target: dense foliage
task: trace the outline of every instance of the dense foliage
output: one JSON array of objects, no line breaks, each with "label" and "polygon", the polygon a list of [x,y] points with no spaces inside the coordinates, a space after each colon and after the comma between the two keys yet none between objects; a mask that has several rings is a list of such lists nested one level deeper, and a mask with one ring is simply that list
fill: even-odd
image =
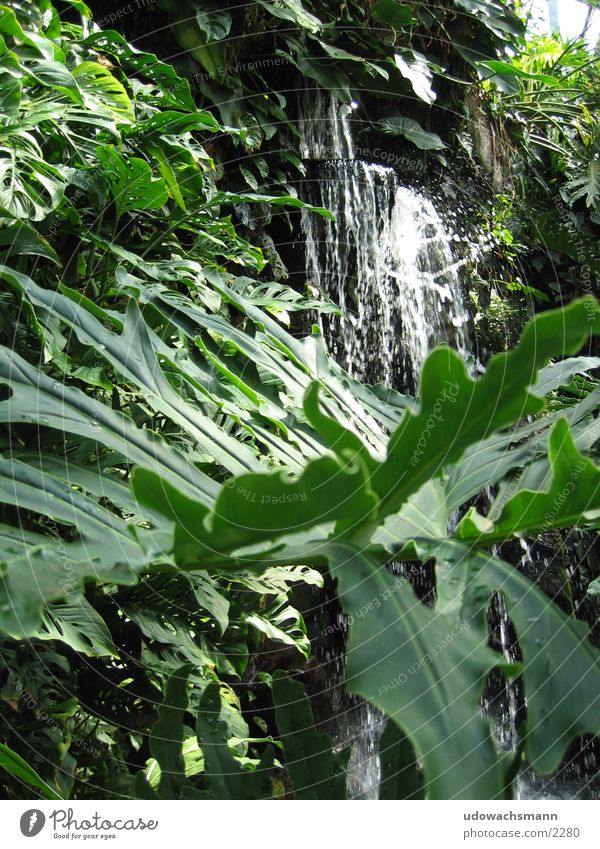
[{"label": "dense foliage", "polygon": [[[450,145],[432,107],[438,86],[446,109],[466,84],[510,134],[518,124],[527,138],[514,140],[524,170],[536,165],[541,214],[549,214],[548,190],[559,185],[566,212],[590,242],[598,221],[596,80],[575,48],[557,60],[537,59],[532,46],[511,60],[506,50],[523,42],[524,26],[509,3],[463,0],[432,8],[381,0],[374,4],[256,3],[241,14],[225,5],[160,2],[192,66],[175,68],[113,31],[90,30],[84,3],[70,2],[61,17],[48,0],[0,6],[0,161],[1,396],[0,655],[0,789],[8,798],[272,798],[344,798],[347,760],[315,726],[302,685],[276,669],[297,670],[311,651],[304,619],[292,600],[294,586],[319,587],[329,569],[348,620],[347,687],[390,717],[382,741],[382,798],[504,798],[525,756],[540,773],[552,773],[577,736],[598,733],[600,666],[584,625],[493,552],[499,543],[565,528],[596,528],[600,517],[600,472],[593,461],[600,390],[591,373],[600,363],[585,347],[600,331],[600,310],[588,285],[578,291],[563,274],[559,296],[589,295],[531,319],[514,349],[497,354],[475,381],[456,352],[441,346],[426,360],[416,400],[381,386],[361,386],[333,362],[319,332],[290,333],[291,314],[337,309],[316,291],[296,291],[273,277],[281,259],[243,236],[235,214],[252,207],[264,223],[308,208],[315,215],[332,215],[299,200],[292,184],[302,172],[291,105],[257,67],[262,57],[282,56],[295,73],[336,92],[342,102],[380,103],[372,130],[400,137],[440,163]],[[479,705],[486,679],[494,668],[524,679],[528,709],[523,749],[501,754]],[[501,592],[519,638],[522,660],[513,665],[488,645],[487,609]],[[435,598],[427,605],[386,564],[395,559],[436,564]],[[526,193],[515,181],[503,224],[510,233]],[[239,49],[232,34],[249,31],[248,14],[270,27]],[[485,517],[472,504],[490,486],[498,493]],[[221,167],[233,149],[239,152],[237,169]]]}]

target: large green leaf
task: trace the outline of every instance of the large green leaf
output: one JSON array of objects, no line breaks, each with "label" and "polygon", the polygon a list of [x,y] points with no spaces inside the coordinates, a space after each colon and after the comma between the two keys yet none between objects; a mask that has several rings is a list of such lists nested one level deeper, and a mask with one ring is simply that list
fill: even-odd
[{"label": "large green leaf", "polygon": [[163,62],[154,55],[140,51],[128,43],[121,34],[113,30],[103,30],[91,34],[86,38],[84,43],[115,58],[124,66],[132,69],[138,74],[156,84],[165,103],[187,111],[194,111],[196,107],[190,89],[190,85],[188,80],[179,76],[171,65]]},{"label": "large green leaf", "polygon": [[379,123],[380,131],[388,135],[402,136],[412,143],[418,148],[422,150],[442,150],[446,148],[445,144],[437,134],[425,131],[416,120],[403,116],[397,115],[381,119]]},{"label": "large green leaf", "polygon": [[64,193],[65,182],[59,170],[47,162],[37,141],[33,135],[23,130],[15,130],[3,135],[0,141],[0,213],[11,218],[39,221],[43,219],[60,204]]},{"label": "large green leaf", "polygon": [[529,415],[541,412],[545,405],[543,400],[532,393],[531,387],[535,385],[538,371],[551,357],[577,353],[589,335],[600,332],[600,311],[595,299],[581,299],[563,310],[549,311],[538,316],[527,325],[518,344],[513,350],[492,358],[483,377],[474,381],[468,376],[465,364],[458,354],[445,347],[438,348],[427,359],[423,367],[420,386],[421,405],[419,412],[406,415],[390,441],[387,459],[375,472],[370,482],[382,503],[380,515],[385,516],[397,512],[409,495],[416,491],[428,480],[440,474],[444,466],[458,460],[468,447]]},{"label": "large green leaf", "polygon": [[[335,458],[324,457],[308,464],[300,477],[294,478],[284,473],[242,475],[222,487],[213,513],[209,517],[204,506],[180,494],[153,474],[140,470],[133,474],[133,487],[139,502],[160,511],[167,517],[176,521],[175,550],[180,563],[190,565],[201,561],[223,564],[236,550],[288,536],[295,536],[321,525],[327,527],[336,523],[349,528],[369,518],[377,505],[365,477],[365,470],[357,463],[340,464]],[[241,553],[235,557],[241,564],[247,557],[249,564],[261,560],[260,548],[256,555]]]},{"label": "large green leaf", "polygon": [[124,415],[98,402],[78,389],[66,385],[45,375],[14,352],[0,347],[0,382],[10,387],[10,398],[0,402],[0,422],[34,424],[81,436],[115,451],[119,463],[121,456],[143,468],[154,471],[159,468],[161,476],[183,492],[187,493],[207,505],[212,505],[218,488],[210,478],[198,470],[177,451],[153,432],[139,428]]},{"label": "large green leaf", "polygon": [[287,645],[294,646],[304,657],[308,658],[311,650],[310,642],[307,636],[305,623],[300,613],[288,603],[287,594],[281,594],[275,598],[271,604],[263,610],[244,615],[244,620],[251,626],[271,640]]},{"label": "large green leaf", "polygon": [[600,472],[593,462],[580,454],[576,447],[566,419],[559,419],[550,434],[548,449],[550,481],[542,491],[521,490],[505,503],[498,517],[493,521],[482,517],[472,508],[457,527],[456,533],[457,539],[475,542],[479,545],[490,545],[518,534],[524,535],[545,532],[559,528],[571,527],[578,524],[597,523],[600,518]]},{"label": "large green leaf", "polygon": [[72,72],[87,109],[92,114],[96,112],[108,114],[123,123],[132,121],[133,115],[133,110],[131,101],[121,82],[104,66],[96,62],[84,61],[75,67]]},{"label": "large green leaf", "polygon": [[21,101],[22,81],[22,73],[18,59],[15,53],[7,49],[3,39],[0,42],[0,108],[3,115],[15,118],[18,114]]},{"label": "large green leaf", "polygon": [[82,597],[75,603],[50,604],[44,614],[44,630],[37,635],[42,639],[60,640],[66,643],[73,650],[92,657],[110,656],[118,659],[118,654],[109,631],[103,619],[87,600]]},{"label": "large green leaf", "polygon": [[588,626],[566,614],[540,589],[513,566],[488,554],[470,551],[467,547],[456,543],[441,541],[437,544],[425,543],[422,548],[435,558],[442,558],[451,569],[463,572],[462,618],[483,642],[487,637],[487,609],[493,592],[502,592],[511,621],[515,626],[523,659],[522,668],[527,706],[526,751],[534,768],[545,775],[557,768],[569,744],[580,734],[597,734],[600,729],[600,652],[588,640]]},{"label": "large green leaf", "polygon": [[253,454],[245,446],[223,431],[211,417],[203,412],[199,404],[195,406],[183,399],[170,384],[160,366],[159,357],[175,357],[175,353],[164,344],[146,323],[135,302],[130,301],[126,315],[99,309],[72,290],[64,289],[70,297],[39,287],[30,278],[0,266],[0,275],[15,289],[25,295],[34,307],[42,307],[72,328],[82,343],[94,347],[102,357],[110,362],[118,372],[131,380],[144,395],[147,402],[171,418],[197,439],[228,471],[237,472],[261,467]]},{"label": "large green leaf", "polygon": [[158,790],[158,797],[164,799],[178,799],[187,781],[182,750],[184,735],[183,719],[188,705],[188,680],[191,667],[186,665],[179,668],[167,681],[163,703],[158,710],[159,718],[152,730],[150,741],[150,751],[160,766],[161,774]]},{"label": "large green leaf", "polygon": [[501,663],[501,658],[489,649],[467,621],[457,624],[418,601],[405,579],[394,575],[368,555],[345,544],[331,544],[329,548],[331,571],[337,582],[340,601],[349,621],[349,633],[346,651],[346,682],[349,690],[367,699],[393,719],[409,738],[423,767],[425,788],[428,798],[449,799],[502,798],[504,784],[503,766],[494,745],[489,722],[480,712],[480,702],[486,677],[493,668]]},{"label": "large green leaf", "polygon": [[167,203],[168,195],[164,181],[160,178],[154,178],[148,163],[137,157],[126,158],[111,145],[97,148],[97,155],[104,175],[108,182],[115,203],[117,218],[121,217],[125,212],[131,212],[143,210],[158,210]]},{"label": "large green leaf", "polygon": [[0,498],[3,503],[12,505],[77,529],[80,538],[85,544],[87,556],[92,559],[102,554],[103,563],[140,564],[148,554],[138,542],[146,536],[134,534],[127,522],[114,512],[98,506],[96,501],[70,486],[44,473],[41,469],[13,458],[0,458]]},{"label": "large green leaf", "polygon": [[57,265],[61,264],[58,256],[46,240],[32,227],[23,222],[19,222],[3,228],[0,232],[0,252],[4,261],[12,256],[38,256],[49,260]]}]

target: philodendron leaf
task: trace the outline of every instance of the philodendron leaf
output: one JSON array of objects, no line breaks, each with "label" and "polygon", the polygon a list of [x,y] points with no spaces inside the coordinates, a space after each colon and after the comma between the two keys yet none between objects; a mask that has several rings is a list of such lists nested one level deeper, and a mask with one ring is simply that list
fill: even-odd
[{"label": "philodendron leaf", "polygon": [[118,659],[119,657],[106,623],[99,614],[83,596],[75,602],[49,605],[44,614],[44,630],[35,635],[38,639],[59,640],[70,646],[73,650],[91,657],[109,656]]},{"label": "philodendron leaf", "polygon": [[136,74],[152,81],[160,91],[160,96],[167,105],[172,105],[190,112],[195,112],[196,108],[190,89],[190,85],[187,79],[179,77],[175,70],[170,64],[166,64],[161,61],[153,54],[143,52],[130,45],[121,34],[113,30],[102,30],[90,34],[85,40],[84,44],[102,52],[109,54],[121,64],[134,69]]},{"label": "philodendron leaf", "polygon": [[302,201],[298,198],[289,195],[279,196],[266,195],[251,193],[236,194],[229,192],[218,192],[211,201],[209,205],[215,205],[227,203],[262,203],[276,206],[280,206],[296,208],[312,212],[329,219],[334,219],[333,213],[324,207],[317,207]]},{"label": "philodendron leaf", "polygon": [[558,389],[563,386],[568,386],[571,382],[574,375],[579,374],[586,374],[592,371],[600,368],[600,357],[588,357],[582,356],[578,357],[569,358],[550,364],[541,370],[538,376],[538,380],[533,389],[534,393],[542,396]]},{"label": "philodendron leaf", "polygon": [[456,538],[485,545],[508,539],[516,534],[540,533],[590,522],[597,522],[600,517],[600,471],[592,461],[585,457],[577,450],[566,419],[559,419],[549,437],[548,456],[550,463],[551,480],[547,489],[540,491],[521,490],[506,503],[497,519],[493,522],[481,516],[472,508],[460,523],[456,531]]},{"label": "philodendron leaf", "polygon": [[[80,562],[68,559],[71,552],[68,547],[49,539],[47,546],[40,550],[34,549],[20,557],[0,557],[0,632],[18,639],[37,636],[48,604],[64,600],[74,606],[80,598],[85,580],[128,585],[134,583],[137,579],[130,566],[108,566],[85,559],[85,547],[78,548]],[[105,548],[110,549],[111,541],[107,536]]]},{"label": "philodendron leaf", "polygon": [[541,590],[512,565],[482,552],[475,552],[458,543],[441,541],[436,545],[424,543],[423,550],[466,573],[462,607],[462,618],[483,640],[487,640],[487,610],[492,593],[501,592],[504,597],[508,613],[516,629],[523,660],[522,670],[527,704],[526,752],[533,767],[542,774],[549,774],[557,768],[569,744],[579,735],[600,733],[600,651],[591,644],[588,638],[588,627],[582,622],[566,614]]},{"label": "philodendron leaf", "polygon": [[591,333],[600,334],[600,309],[594,298],[586,298],[575,302],[565,309],[549,311],[537,316],[526,326],[519,343],[513,350],[493,357],[483,377],[474,381],[468,376],[465,364],[457,353],[445,347],[437,348],[427,359],[423,367],[420,386],[421,406],[417,414],[407,413],[390,441],[387,459],[375,472],[369,482],[382,501],[380,517],[396,513],[409,496],[430,479],[440,474],[445,465],[457,461],[469,446],[518,421],[525,416],[539,413],[545,406],[544,401],[532,393],[531,388],[536,383],[538,370],[553,357],[577,353]]},{"label": "philodendron leaf", "polygon": [[315,800],[346,799],[346,771],[350,750],[334,753],[329,735],[316,731],[310,702],[300,682],[292,679],[285,673],[279,671],[274,674],[272,688],[277,728],[283,744],[286,757],[286,767],[291,779],[296,799]]},{"label": "philodendron leaf", "polygon": [[294,646],[305,658],[309,657],[311,649],[310,642],[307,636],[305,623],[301,614],[289,604],[287,594],[279,594],[266,609],[248,614],[244,614],[243,618],[246,623],[251,626],[271,640],[287,645]]},{"label": "philodendron leaf", "polygon": [[400,115],[382,119],[379,123],[379,127],[382,132],[389,135],[402,136],[412,143],[421,150],[441,150],[447,147],[437,134],[425,131],[418,122],[413,119]]},{"label": "philodendron leaf", "polygon": [[394,575],[368,555],[346,544],[331,543],[328,554],[332,574],[337,581],[339,598],[349,621],[349,637],[346,652],[346,682],[350,691],[367,699],[393,719],[409,738],[423,767],[427,798],[447,799],[502,798],[504,790],[503,765],[493,741],[489,721],[481,715],[480,702],[486,677],[493,668],[502,663],[502,658],[487,647],[478,630],[465,620],[457,624],[419,602],[405,579]]},{"label": "philodendron leaf", "polygon": [[[237,550],[309,531],[319,526],[330,526],[338,522],[346,529],[369,518],[374,512],[378,502],[367,484],[364,466],[360,462],[342,463],[331,457],[324,457],[308,463],[299,478],[283,472],[244,475],[232,479],[222,488],[213,512],[208,514],[204,506],[178,492],[151,473],[137,469],[133,476],[133,487],[138,500],[176,522],[175,553],[182,566],[200,561],[222,563]],[[260,554],[247,556],[248,564],[260,561]]]},{"label": "philodendron leaf", "polygon": [[45,160],[41,149],[32,135],[15,131],[13,136],[9,129],[0,142],[0,212],[4,218],[9,217],[13,219],[41,221],[60,204],[64,194],[66,183],[60,171]]},{"label": "philodendron leaf", "polygon": [[121,123],[130,123],[133,118],[133,109],[131,101],[121,82],[104,66],[96,62],[84,61],[75,67],[72,72],[85,104],[90,113],[109,114]]},{"label": "philodendron leaf", "polygon": [[212,504],[218,488],[210,478],[198,470],[177,451],[154,433],[137,427],[130,419],[102,404],[78,389],[51,379],[8,348],[0,348],[0,384],[10,386],[10,398],[0,401],[0,422],[37,424],[91,439],[122,454],[126,459],[140,467],[153,470],[160,468],[161,476],[179,490],[193,495],[205,504]]},{"label": "philodendron leaf", "polygon": [[379,788],[379,800],[420,799],[424,798],[423,777],[422,772],[416,761],[414,749],[407,737],[393,720],[388,720],[386,727],[380,739],[380,754],[381,776]]},{"label": "philodendron leaf", "polygon": [[[34,308],[41,307],[73,329],[82,344],[92,347],[122,375],[134,383],[143,394],[147,403],[169,417],[215,454],[215,459],[234,474],[260,467],[251,451],[241,442],[235,439],[216,423],[201,407],[185,400],[170,384],[161,367],[160,360],[174,355],[170,349],[164,350],[163,343],[146,323],[141,312],[134,301],[130,301],[126,314],[101,309],[77,292],[63,287],[64,295],[38,286],[28,277],[4,266],[0,266],[0,276],[16,291],[23,295]],[[89,404],[100,407],[89,398]]]}]

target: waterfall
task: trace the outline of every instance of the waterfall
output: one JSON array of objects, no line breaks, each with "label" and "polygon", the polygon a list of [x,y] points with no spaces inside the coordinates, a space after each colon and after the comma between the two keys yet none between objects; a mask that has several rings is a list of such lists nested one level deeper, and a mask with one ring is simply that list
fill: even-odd
[{"label": "waterfall", "polygon": [[303,157],[321,160],[317,167],[318,198],[312,198],[335,214],[336,222],[319,218],[303,210],[302,223],[305,237],[308,280],[334,300],[343,309],[343,319],[322,319],[323,331],[335,358],[356,378],[368,383],[382,383],[400,390],[415,387],[426,353],[443,341],[469,358],[468,315],[462,296],[459,273],[463,260],[455,260],[452,247],[453,239],[430,199],[414,189],[401,184],[394,168],[357,159],[350,124],[351,111],[338,111],[334,101],[320,93],[312,96],[302,118]]}]

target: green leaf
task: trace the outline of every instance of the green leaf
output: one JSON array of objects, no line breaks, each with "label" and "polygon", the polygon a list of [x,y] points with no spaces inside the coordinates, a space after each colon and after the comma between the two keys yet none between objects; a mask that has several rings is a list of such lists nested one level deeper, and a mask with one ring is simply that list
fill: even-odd
[{"label": "green leaf", "polygon": [[504,783],[503,771],[492,737],[489,721],[480,714],[480,701],[487,674],[501,662],[501,658],[489,649],[467,621],[457,624],[419,602],[405,579],[393,575],[371,557],[345,544],[338,543],[329,545],[328,554],[332,575],[337,581],[339,598],[349,621],[349,636],[346,651],[346,680],[349,691],[367,699],[394,720],[410,740],[423,767],[427,798],[449,799],[502,798]]},{"label": "green leaf", "polygon": [[524,36],[526,27],[523,20],[516,13],[501,0],[455,0],[456,4],[470,14],[478,21],[484,23],[494,34],[503,39],[507,36]]},{"label": "green leaf", "polygon": [[198,110],[190,114],[169,110],[164,110],[155,114],[147,120],[138,122],[131,128],[124,131],[127,137],[148,137],[152,135],[163,135],[179,137],[191,132],[220,132],[222,128],[210,112]]},{"label": "green leaf", "polygon": [[389,135],[402,136],[412,143],[421,150],[441,150],[447,147],[437,134],[426,132],[416,120],[401,116],[393,116],[381,120],[378,125],[382,132]]},{"label": "green leaf", "polygon": [[3,255],[1,259],[6,260],[13,256],[38,256],[49,260],[57,265],[61,265],[61,261],[49,243],[33,228],[24,222],[20,222],[4,227],[0,230],[0,251]]},{"label": "green leaf", "polygon": [[[54,55],[55,45],[32,27],[23,27],[16,14],[15,9],[5,5],[0,5],[0,33],[13,39],[18,45],[22,44],[34,49],[38,53],[47,59],[52,59]],[[17,10],[20,10],[17,5]]]},{"label": "green leaf", "polygon": [[575,177],[568,181],[564,188],[564,191],[568,198],[569,204],[574,205],[580,198],[585,198],[587,207],[600,212],[600,158],[593,158],[586,165],[583,175]]},{"label": "green leaf", "polygon": [[38,143],[32,135],[24,131],[12,130],[3,136],[0,146],[0,212],[12,218],[38,221],[42,220],[60,204],[65,190],[65,182],[59,170],[47,163]]},{"label": "green leaf", "polygon": [[199,745],[204,753],[206,790],[194,793],[192,798],[241,800],[248,799],[267,799],[272,797],[272,785],[273,749],[269,745],[255,770],[243,770],[232,754],[228,745],[227,726],[222,717],[222,707],[218,684],[210,683],[205,689],[200,700],[196,728]]},{"label": "green leaf", "polygon": [[209,505],[213,504],[218,488],[210,478],[198,470],[177,451],[157,435],[138,427],[124,415],[101,404],[78,389],[67,386],[45,375],[8,348],[0,348],[0,383],[10,386],[11,398],[0,402],[0,421],[42,424],[66,433],[79,435],[107,446],[142,468],[154,471],[159,468],[162,477],[178,489]]},{"label": "green leaf", "polygon": [[84,44],[112,56],[123,66],[127,69],[131,68],[134,72],[149,80],[157,86],[165,103],[187,111],[192,112],[196,109],[188,80],[179,76],[172,65],[164,63],[153,54],[143,52],[130,45],[121,34],[113,30],[103,30],[91,34],[85,39]]},{"label": "green leaf", "polygon": [[232,24],[232,16],[230,12],[224,9],[206,4],[202,8],[198,7],[196,9],[195,20],[200,30],[205,36],[206,43],[213,41],[220,41],[227,38],[230,32]]},{"label": "green leaf", "polygon": [[412,25],[415,21],[412,7],[397,0],[377,0],[373,7],[372,13],[374,18],[380,22],[389,24],[395,29],[399,30]]},{"label": "green leaf", "polygon": [[[402,76],[409,80],[414,92],[421,100],[430,105],[435,101],[436,95],[432,88],[432,82],[433,76],[430,65],[425,56],[420,53],[410,50],[405,50],[401,53],[394,53],[394,59],[395,63]],[[423,142],[421,138],[421,145],[417,146],[422,146]],[[406,129],[403,134],[406,135]]]},{"label": "green leaf", "polygon": [[[233,473],[261,467],[252,452],[217,425],[214,420],[198,406],[185,401],[170,384],[159,365],[158,358],[175,358],[174,350],[167,348],[146,323],[136,303],[130,300],[126,315],[102,310],[75,291],[62,287],[69,297],[38,287],[30,278],[0,266],[0,275],[17,291],[21,292],[36,307],[41,306],[72,328],[82,343],[92,347],[120,373],[131,380],[142,392],[147,403],[157,406],[159,410],[179,424],[209,450],[215,452],[215,458]],[[201,488],[215,490],[215,485],[205,476],[198,474],[197,479],[206,478],[206,485]],[[96,405],[90,400],[91,407],[100,407],[99,415],[106,416],[104,405]],[[108,326],[117,327],[121,332],[112,332],[99,319],[103,319]]]},{"label": "green leaf", "polygon": [[[295,479],[284,473],[243,475],[233,479],[222,488],[213,513],[209,517],[205,508],[193,500],[176,493],[158,478],[146,472],[135,472],[133,478],[134,491],[141,504],[146,504],[176,522],[175,549],[179,564],[196,563],[201,556],[207,562],[216,561],[222,565],[223,558],[244,547],[290,535],[294,536],[313,529],[317,525],[326,525],[337,522],[350,527],[373,513],[377,503],[365,479],[365,472],[359,463],[342,465],[333,458],[324,457],[308,464],[301,476]],[[248,553],[248,563],[257,559]],[[237,557],[242,563],[246,554]]]},{"label": "green leaf", "polygon": [[118,219],[126,212],[159,209],[167,203],[168,194],[163,180],[154,178],[150,167],[144,160],[134,157],[126,158],[110,145],[103,147],[98,147],[96,152],[105,177],[108,182],[114,200]]},{"label": "green leaf", "polygon": [[311,649],[310,642],[307,636],[305,623],[300,613],[288,603],[287,594],[281,594],[276,597],[266,609],[243,616],[245,622],[270,639],[286,645],[293,646],[308,659]]},{"label": "green leaf", "polygon": [[333,213],[322,207],[316,207],[297,198],[289,195],[277,196],[250,193],[236,194],[229,192],[218,192],[215,197],[211,202],[211,205],[219,205],[225,203],[262,203],[275,206],[283,206],[301,209],[313,212],[331,220],[335,220]]},{"label": "green leaf", "polygon": [[540,396],[544,396],[562,387],[569,386],[575,374],[586,374],[593,370],[600,368],[600,357],[572,357],[555,363],[551,363],[540,371],[537,382],[533,388],[534,392]]},{"label": "green leaf", "polygon": [[0,36],[0,112],[7,117],[15,118],[19,113],[19,109],[21,101],[22,83],[22,71],[18,58],[15,53],[7,49],[3,39]]},{"label": "green leaf", "polygon": [[64,799],[44,781],[33,768],[28,765],[17,753],[4,744],[0,743],[0,766],[17,779],[24,782],[39,792],[41,798],[50,800],[59,801]]},{"label": "green leaf", "polygon": [[346,798],[347,765],[350,753],[349,749],[334,753],[329,735],[316,731],[312,708],[301,684],[286,673],[279,671],[273,677],[272,689],[277,729],[283,744],[286,758],[286,767],[291,779],[296,799],[313,800],[341,800]]},{"label": "green leaf", "polygon": [[81,104],[83,100],[74,76],[61,62],[44,60],[35,60],[27,63],[25,67],[28,74],[38,83],[46,87],[54,88],[58,91],[66,94],[77,103]]},{"label": "green leaf", "polygon": [[[479,64],[479,68],[490,70],[494,73],[492,80],[496,81],[496,77],[500,77],[503,80],[510,78],[533,80],[544,84],[544,86],[552,88],[560,85],[560,78],[542,74],[529,73],[518,67],[509,63],[495,60],[488,60]],[[520,87],[517,82],[513,89],[519,91]]]},{"label": "green leaf", "polygon": [[600,518],[600,472],[593,462],[580,454],[576,447],[566,419],[560,419],[551,431],[548,448],[551,479],[547,488],[542,491],[521,490],[505,504],[499,516],[493,522],[480,516],[472,508],[463,519],[456,530],[456,537],[461,540],[475,542],[479,545],[487,545],[521,534],[543,533],[559,528],[572,527],[578,524],[597,523]]},{"label": "green leaf", "polygon": [[463,601],[463,617],[473,629],[478,629],[481,641],[487,639],[487,609],[492,593],[499,592],[504,596],[508,614],[516,630],[523,659],[522,671],[527,704],[526,751],[532,766],[541,774],[550,774],[558,767],[570,743],[580,734],[597,734],[600,729],[600,651],[589,642],[587,625],[567,615],[541,590],[513,566],[487,554],[470,551],[463,545],[441,541],[436,545],[426,545],[432,557],[441,557],[454,568],[465,571],[466,577]]},{"label": "green leaf", "polygon": [[184,716],[188,706],[188,678],[192,669],[191,665],[183,665],[172,674],[167,681],[163,702],[158,709],[158,720],[152,730],[150,738],[150,750],[160,767],[161,774],[158,789],[158,796],[162,799],[179,799],[183,788],[187,783],[182,748],[184,740]]},{"label": "green leaf", "polygon": [[65,643],[73,650],[90,657],[99,657],[108,656],[118,659],[119,657],[106,623],[95,609],[82,597],[76,602],[49,605],[44,616],[44,630],[36,636],[42,639],[59,640]]},{"label": "green leaf", "polygon": [[265,2],[265,0],[257,0],[257,3],[261,6],[271,15],[282,20],[291,22],[297,26],[311,33],[317,33],[322,29],[323,25],[321,21],[315,16],[306,10],[301,0],[276,0],[276,2]]},{"label": "green leaf", "polygon": [[575,302],[565,309],[545,312],[528,323],[517,346],[512,351],[492,357],[485,375],[476,381],[469,379],[463,359],[449,348],[440,347],[429,356],[423,367],[420,386],[421,406],[418,414],[408,413],[390,440],[387,459],[372,475],[370,483],[382,502],[380,516],[384,517],[398,511],[408,496],[419,489],[428,480],[438,475],[446,465],[457,461],[468,447],[528,415],[539,413],[545,406],[542,399],[532,394],[531,387],[535,385],[538,371],[552,357],[577,353],[589,335],[600,331],[599,307],[594,299],[583,299]]},{"label": "green leaf", "polygon": [[125,89],[116,77],[112,75],[108,69],[96,62],[84,61],[73,69],[72,74],[81,93],[86,108],[90,113],[97,112],[107,114],[121,122],[130,123],[133,119],[133,107]]}]

